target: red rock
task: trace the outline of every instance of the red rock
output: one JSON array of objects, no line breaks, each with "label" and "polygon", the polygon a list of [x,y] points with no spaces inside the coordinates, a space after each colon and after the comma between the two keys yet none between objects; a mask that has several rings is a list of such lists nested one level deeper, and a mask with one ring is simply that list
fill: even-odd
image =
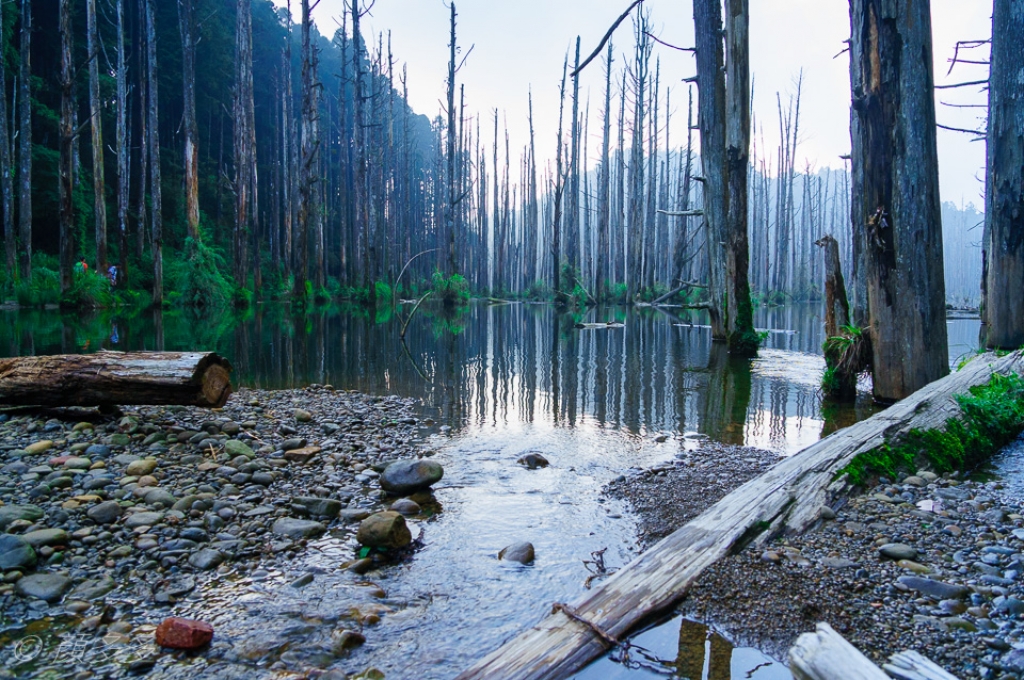
[{"label": "red rock", "polygon": [[63,455],[49,459],[48,464],[52,466],[58,467],[63,466],[66,461],[73,457],[69,455]]},{"label": "red rock", "polygon": [[214,631],[211,625],[202,621],[173,617],[168,617],[156,628],[156,643],[161,646],[175,649],[194,650],[202,647],[210,643],[213,637]]}]

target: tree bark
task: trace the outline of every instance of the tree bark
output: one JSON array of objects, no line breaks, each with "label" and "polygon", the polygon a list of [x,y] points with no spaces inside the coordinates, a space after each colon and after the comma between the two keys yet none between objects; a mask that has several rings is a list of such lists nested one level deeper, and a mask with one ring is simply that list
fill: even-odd
[{"label": "tree bark", "polygon": [[853,200],[852,211],[858,266],[864,266],[868,331],[872,342],[874,397],[881,402],[899,400],[948,373],[945,297],[933,87],[930,0],[850,0],[851,44]]},{"label": "tree bark", "polygon": [[59,0],[59,27],[61,46],[61,72],[60,77],[61,107],[59,123],[59,210],[60,256],[60,289],[63,296],[72,287],[75,249],[74,234],[74,206],[73,202],[75,125],[74,120],[74,93],[73,38],[71,20],[71,0]]},{"label": "tree bark", "polygon": [[0,405],[68,406],[159,405],[189,405],[213,408],[222,408],[231,394],[230,375],[232,368],[228,361],[213,353],[164,353],[154,352],[126,353],[104,352],[88,355],[57,355],[0,359]]},{"label": "tree bark", "polygon": [[107,221],[105,191],[103,135],[102,131],[102,107],[100,99],[99,66],[99,40],[97,28],[96,0],[87,0],[86,6],[87,14],[87,45],[89,64],[89,94],[93,181],[96,254],[96,268],[98,273],[105,275],[107,271]]},{"label": "tree bark", "polygon": [[33,139],[32,120],[31,81],[32,77],[31,62],[32,0],[21,0],[20,57],[20,65],[18,89],[19,123],[19,163],[18,174],[19,196],[19,238],[21,246],[21,279],[27,282],[32,280],[32,143]]},{"label": "tree bark", "polygon": [[995,0],[994,8],[989,88],[988,144],[987,155],[983,299],[982,310],[985,345],[991,348],[1013,349],[1024,345],[1024,136],[1024,50],[1024,3],[1020,0]]},{"label": "tree bark", "polygon": [[118,179],[117,200],[117,213],[120,263],[119,268],[118,281],[126,281],[127,273],[127,227],[130,193],[130,154],[127,123],[128,109],[128,98],[124,14],[124,0],[116,0],[117,60],[116,82],[117,94],[116,127],[115,135]]},{"label": "tree bark", "polygon": [[159,307],[163,301],[162,218],[162,187],[161,156],[159,136],[159,105],[157,71],[157,53],[154,0],[145,0],[146,26],[148,118],[147,127],[148,134],[146,141],[150,165],[151,220],[154,275],[153,292],[153,303]]},{"label": "tree bark", "polygon": [[200,240],[199,226],[200,219],[198,185],[199,174],[198,127],[196,117],[195,67],[196,63],[196,35],[195,0],[178,0],[179,27],[182,45],[183,119],[183,129],[185,137],[184,159],[186,219],[188,236],[196,245]]},{"label": "tree bark", "polygon": [[247,247],[250,236],[255,175],[255,126],[253,92],[252,13],[251,0],[236,0],[236,80],[233,106],[234,128],[235,209],[234,242],[235,283],[243,288],[247,285],[248,267],[248,256]]},{"label": "tree bark", "polygon": [[[3,213],[3,231],[5,244],[7,273],[11,276],[15,275],[17,263],[17,245],[14,232],[13,207],[13,182],[11,162],[11,149],[8,122],[8,104],[6,84],[6,59],[0,58],[0,207]],[[2,46],[4,33],[2,11],[0,11],[0,46]]]}]

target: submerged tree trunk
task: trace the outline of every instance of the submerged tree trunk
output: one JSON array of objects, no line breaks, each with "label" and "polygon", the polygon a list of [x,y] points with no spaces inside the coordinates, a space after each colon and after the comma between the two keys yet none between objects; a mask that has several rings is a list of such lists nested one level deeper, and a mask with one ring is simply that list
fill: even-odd
[{"label": "submerged tree trunk", "polygon": [[989,101],[985,230],[982,310],[984,342],[990,348],[1013,349],[1024,345],[1024,136],[1024,49],[1024,3],[1019,0],[995,0],[994,8],[989,87]]},{"label": "submerged tree trunk", "polygon": [[728,61],[723,57],[721,4],[717,0],[694,0],[699,99],[698,120],[701,136],[701,156],[705,179],[704,210],[710,268],[711,321],[713,338],[727,341],[730,352],[745,355],[755,355],[758,343],[753,327],[748,281],[747,190],[750,115],[749,109],[748,14],[747,0],[728,0],[727,5],[727,24]]},{"label": "submerged tree trunk", "polygon": [[867,324],[872,346],[874,397],[881,401],[899,400],[948,373],[945,298],[933,87],[930,0],[851,0],[852,163],[853,167],[852,212],[857,266],[865,267]]},{"label": "submerged tree trunk", "polygon": [[96,0],[87,0],[86,6],[87,14],[87,43],[89,66],[89,93],[94,207],[96,254],[96,269],[102,275],[107,272],[107,223],[105,195],[104,154],[102,127],[102,107],[100,99],[99,66],[99,40],[97,28]]},{"label": "submerged tree trunk", "polygon": [[116,131],[117,174],[118,178],[117,201],[117,218],[120,262],[119,273],[117,277],[118,282],[126,280],[127,272],[127,226],[130,195],[130,154],[127,123],[128,103],[127,73],[124,16],[124,0],[116,0],[117,60],[116,82],[117,92]]},{"label": "submerged tree trunk", "polygon": [[72,286],[75,250],[73,189],[75,128],[74,121],[74,93],[73,40],[71,16],[71,0],[60,0],[59,9],[59,28],[61,44],[61,71],[60,78],[61,106],[59,124],[59,214],[60,250],[60,288],[62,295],[68,292]]}]

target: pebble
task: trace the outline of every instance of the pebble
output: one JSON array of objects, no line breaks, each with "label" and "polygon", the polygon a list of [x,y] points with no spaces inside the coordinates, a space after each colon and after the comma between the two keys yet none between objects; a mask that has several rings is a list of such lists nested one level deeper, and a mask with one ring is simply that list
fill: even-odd
[{"label": "pebble", "polygon": [[498,554],[498,560],[517,562],[524,565],[532,563],[535,558],[535,548],[530,542],[521,542],[513,544],[502,549]]}]

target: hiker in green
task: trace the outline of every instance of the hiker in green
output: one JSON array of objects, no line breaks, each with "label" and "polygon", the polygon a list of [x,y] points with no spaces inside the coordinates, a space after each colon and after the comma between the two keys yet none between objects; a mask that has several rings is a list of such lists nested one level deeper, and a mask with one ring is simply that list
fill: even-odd
[{"label": "hiker in green", "polygon": [[82,257],[80,261],[75,264],[74,269],[76,275],[80,275],[85,274],[88,270],[88,266],[84,257]]}]

